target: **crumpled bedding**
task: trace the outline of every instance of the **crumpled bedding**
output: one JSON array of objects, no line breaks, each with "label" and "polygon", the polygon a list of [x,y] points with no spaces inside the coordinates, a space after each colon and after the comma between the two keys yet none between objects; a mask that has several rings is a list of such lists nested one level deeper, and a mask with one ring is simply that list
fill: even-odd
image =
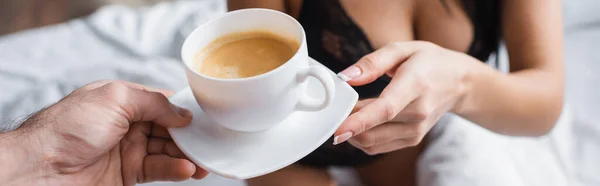
[{"label": "crumpled bedding", "polygon": [[[179,56],[180,46],[187,35],[197,26],[209,19],[225,12],[225,3],[221,0],[177,1],[140,9],[132,9],[121,6],[107,6],[88,17],[53,26],[31,30],[11,35],[0,37],[0,130],[13,130],[31,113],[57,101],[75,89],[92,81],[103,79],[117,79],[131,81],[155,87],[179,90],[187,85]],[[583,107],[578,104],[566,107],[558,124],[551,134],[537,138],[517,138],[501,136],[487,131],[468,121],[450,114],[444,116],[438,125],[445,125],[433,131],[431,144],[418,162],[419,168],[418,172],[420,185],[429,186],[452,185],[470,186],[483,185],[539,186],[588,185],[599,185],[600,160],[596,158],[600,152],[599,127],[591,124],[593,120],[578,114]],[[227,179],[212,175],[204,181],[189,181],[181,183],[155,183],[147,185],[243,185],[241,181]],[[342,168],[332,168],[332,172],[341,185],[360,185],[352,172]],[[600,41],[600,34],[587,34],[596,40]],[[576,47],[582,43],[567,42],[567,46]],[[599,55],[589,52],[574,56],[579,58],[583,55]],[[573,53],[581,50],[566,48],[567,52]],[[577,68],[566,68],[577,74]],[[594,87],[600,85],[600,80],[595,80]],[[577,122],[588,123],[581,126]],[[571,95],[580,95],[575,91]],[[569,86],[573,89],[582,87]],[[592,48],[597,45],[585,46]],[[596,111],[584,110],[590,113]]]}]

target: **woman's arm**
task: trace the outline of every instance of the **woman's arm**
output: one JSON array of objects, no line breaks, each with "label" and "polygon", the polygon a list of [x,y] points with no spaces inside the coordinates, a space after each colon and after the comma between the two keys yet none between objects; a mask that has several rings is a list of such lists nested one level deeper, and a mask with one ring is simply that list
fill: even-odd
[{"label": "woman's arm", "polygon": [[505,0],[503,6],[503,34],[509,54],[511,74],[503,74],[495,71],[483,65],[474,65],[468,70],[467,81],[469,91],[452,111],[484,127],[502,134],[517,135],[542,135],[550,131],[559,117],[563,102],[563,41],[561,4],[560,0],[535,1]]},{"label": "woman's arm", "polygon": [[491,68],[473,57],[426,42],[414,41],[392,43],[362,58],[354,65],[341,72],[339,76],[346,80],[350,85],[357,86],[368,84],[384,74],[392,75],[392,80],[377,99],[361,101],[353,114],[349,116],[335,133],[334,145],[350,139],[352,144],[371,154],[386,152],[419,144],[425,135],[439,119],[444,112],[451,111],[492,131],[507,135],[539,136],[548,133],[553,127],[561,112],[563,99],[563,73],[561,4],[559,0],[535,1],[505,0],[503,6],[503,31],[511,62],[511,74],[505,74]]},{"label": "woman's arm", "polygon": [[537,1],[505,0],[503,4],[503,33],[509,53],[511,64],[511,74],[505,74],[495,70],[474,58],[465,54],[443,48],[428,42],[417,41],[399,42],[389,44],[362,58],[355,64],[338,74],[343,79],[353,86],[365,85],[386,74],[393,78],[378,98],[360,101],[353,112],[335,132],[334,145],[347,141],[369,154],[383,153],[419,144],[427,133],[445,112],[451,111],[492,131],[507,135],[539,136],[548,133],[553,127],[561,112],[563,99],[563,73],[561,4],[559,0]]}]

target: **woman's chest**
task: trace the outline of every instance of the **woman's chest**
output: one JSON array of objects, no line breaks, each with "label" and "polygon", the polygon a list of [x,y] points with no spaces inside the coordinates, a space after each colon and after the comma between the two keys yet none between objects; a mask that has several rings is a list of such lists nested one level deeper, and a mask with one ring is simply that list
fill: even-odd
[{"label": "woman's chest", "polygon": [[[443,47],[462,52],[467,52],[471,44],[473,36],[473,27],[464,9],[460,0],[403,0],[399,1],[383,0],[323,0],[326,1],[339,1],[342,10],[350,19],[363,33],[372,47],[377,49],[389,43],[400,41],[415,40],[423,40],[435,43]],[[299,8],[303,0],[290,0],[291,9]],[[333,7],[321,7],[328,11]]]},{"label": "woman's chest", "polygon": [[365,1],[357,0],[339,0],[347,13],[363,31],[370,41],[374,48],[379,48],[391,42],[411,40],[423,40],[432,42],[444,47],[457,51],[466,52],[470,46],[473,36],[473,27],[467,15],[462,7],[461,2],[457,0],[446,0],[445,2],[440,0],[412,0],[400,1],[378,0]]}]

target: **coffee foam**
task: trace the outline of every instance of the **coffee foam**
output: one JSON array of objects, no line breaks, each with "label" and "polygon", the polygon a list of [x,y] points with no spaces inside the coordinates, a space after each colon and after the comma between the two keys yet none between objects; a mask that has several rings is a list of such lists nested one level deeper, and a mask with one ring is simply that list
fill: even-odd
[{"label": "coffee foam", "polygon": [[[271,39],[289,47],[293,53],[291,57],[296,53],[300,45],[298,41],[294,38],[290,37],[285,37],[278,34],[273,33],[269,31],[261,30],[252,30],[254,31],[240,32],[227,34],[220,37],[216,39],[197,53],[194,64],[192,66],[195,71],[201,73],[205,61],[208,55],[209,55],[216,50],[228,44],[243,40],[256,38],[259,39]],[[213,68],[210,70],[216,70],[215,74],[216,73],[223,76],[217,78],[240,78],[241,75],[237,73],[241,70],[239,66],[222,66],[218,68]],[[282,64],[286,62],[283,60]],[[261,74],[267,72],[262,72]]]},{"label": "coffee foam", "polygon": [[202,63],[196,61],[203,61],[207,54],[217,49],[226,44],[245,39],[256,38],[273,38],[278,40],[291,47],[294,52],[298,50],[300,45],[297,39],[293,37],[289,36],[284,36],[272,32],[267,30],[251,30],[253,31],[238,32],[230,33],[219,37],[203,48],[196,54],[195,61],[193,65],[195,70],[200,67],[195,65],[201,65]]}]

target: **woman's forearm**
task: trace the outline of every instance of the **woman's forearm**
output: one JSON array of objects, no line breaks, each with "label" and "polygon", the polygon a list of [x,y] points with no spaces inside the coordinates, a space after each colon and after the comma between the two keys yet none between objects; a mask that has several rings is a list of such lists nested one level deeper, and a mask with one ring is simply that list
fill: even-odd
[{"label": "woman's forearm", "polygon": [[545,134],[550,131],[556,122],[562,109],[563,99],[563,72],[558,70],[528,69],[508,74],[501,73],[474,59],[466,60],[464,65],[468,68],[465,78],[466,86],[465,94],[451,111],[484,127],[500,134],[511,135],[537,136]]}]

